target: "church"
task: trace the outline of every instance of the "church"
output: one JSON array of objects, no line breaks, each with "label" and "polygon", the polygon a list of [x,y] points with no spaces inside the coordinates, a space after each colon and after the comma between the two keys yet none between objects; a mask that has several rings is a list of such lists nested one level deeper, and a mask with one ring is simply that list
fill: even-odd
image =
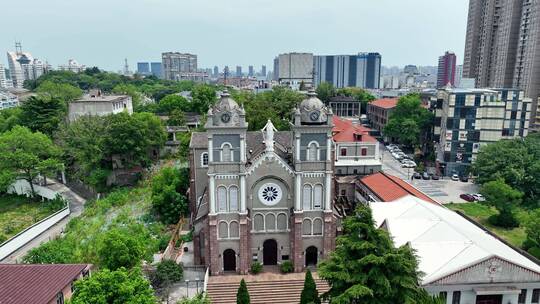
[{"label": "church", "polygon": [[277,131],[271,121],[260,131],[249,131],[244,109],[225,91],[217,103],[208,111],[206,132],[193,132],[190,144],[190,185],[189,196],[192,219],[195,263],[209,267],[211,275],[233,273],[246,274],[254,261],[265,265],[278,265],[288,260],[293,263],[295,272],[300,272],[309,266],[315,265],[335,248],[336,220],[332,210],[332,201],[334,197],[332,143],[333,114],[313,92],[309,92],[306,98],[293,112],[290,131]]}]

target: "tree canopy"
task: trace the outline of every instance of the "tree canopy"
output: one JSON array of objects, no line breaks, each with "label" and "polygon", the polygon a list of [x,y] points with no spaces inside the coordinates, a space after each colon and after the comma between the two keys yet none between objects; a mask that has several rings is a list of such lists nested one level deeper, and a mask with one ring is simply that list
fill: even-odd
[{"label": "tree canopy", "polygon": [[321,82],[317,87],[316,89],[317,97],[322,101],[326,103],[330,101],[330,98],[334,97],[336,94],[336,90],[332,83],[326,82]]},{"label": "tree canopy", "polygon": [[33,131],[39,131],[50,136],[56,131],[60,123],[63,121],[66,114],[66,106],[65,102],[58,98],[54,98],[35,96],[31,96],[20,106],[21,112],[19,119],[20,123]]},{"label": "tree canopy", "polygon": [[82,91],[81,89],[70,84],[64,83],[59,83],[48,80],[42,82],[36,89],[36,91],[40,97],[47,99],[57,99],[65,103],[78,99],[82,96]]},{"label": "tree canopy", "polygon": [[364,304],[414,303],[420,292],[418,266],[413,250],[407,245],[395,249],[387,232],[374,226],[371,211],[367,206],[359,205],[353,214],[345,218],[343,225],[343,235],[338,237],[335,251],[331,253],[328,259],[321,262],[318,267],[318,275],[329,283],[331,289],[322,295],[324,299],[329,299],[333,304],[350,303]]},{"label": "tree canopy", "polygon": [[167,167],[162,169],[159,173],[155,175],[152,181],[152,208],[162,223],[169,224],[175,224],[179,221],[180,215],[187,215],[189,211],[188,208],[188,202],[185,195],[187,188],[187,174],[176,168],[171,167]]},{"label": "tree canopy", "polygon": [[513,210],[516,207],[520,204],[524,193],[514,189],[504,182],[502,178],[483,184],[480,191],[486,199],[486,203],[495,207],[500,213],[489,218],[489,220],[492,224],[503,227],[510,228],[519,226],[519,223],[515,217]]},{"label": "tree canopy", "polygon": [[420,98],[419,94],[410,94],[400,98],[396,106],[392,111],[389,117],[388,122],[383,131],[384,135],[395,138],[401,143],[411,147],[420,145],[421,143],[425,143],[425,136],[430,133],[433,120],[433,115],[427,109],[423,107]]},{"label": "tree canopy", "polygon": [[105,234],[99,242],[97,251],[100,261],[101,266],[111,270],[115,270],[121,268],[125,268],[129,269],[137,266],[144,257],[145,253],[145,248],[140,239],[130,234],[127,230],[119,228],[112,228]]}]

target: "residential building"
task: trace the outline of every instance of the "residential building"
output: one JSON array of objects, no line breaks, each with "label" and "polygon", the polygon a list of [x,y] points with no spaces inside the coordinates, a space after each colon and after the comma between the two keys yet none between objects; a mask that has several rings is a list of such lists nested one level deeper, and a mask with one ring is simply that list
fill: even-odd
[{"label": "residential building", "polygon": [[266,65],[262,65],[261,70],[261,76],[265,77],[267,76],[267,72]]},{"label": "residential building", "polygon": [[373,202],[369,204],[376,226],[387,231],[396,247],[408,246],[413,249],[418,259],[418,270],[420,274],[420,284],[429,294],[446,298],[444,303],[451,304],[461,303],[466,304],[530,304],[539,302],[540,292],[540,268],[538,261],[502,240],[481,226],[477,222],[449,209],[442,205],[429,202],[415,196],[408,196],[389,202]]},{"label": "residential building", "polygon": [[381,57],[379,53],[360,53],[357,55],[341,55],[319,56],[314,56],[314,73],[315,85],[319,85],[322,81],[332,83],[336,88],[351,87],[357,87],[375,89],[380,88],[381,68]]},{"label": "residential building", "polygon": [[163,78],[167,80],[180,80],[190,78],[194,76],[194,74],[198,73],[197,66],[197,55],[187,53],[171,52],[162,53],[162,66]]},{"label": "residential building", "polygon": [[58,66],[58,70],[63,71],[70,71],[76,73],[80,73],[85,71],[86,70],[86,66],[78,63],[77,61],[73,59],[69,59],[67,64],[65,65],[60,65]]},{"label": "residential building", "polygon": [[255,76],[254,68],[251,64],[249,67],[248,65],[248,76],[251,77]]},{"label": "residential building", "polygon": [[361,113],[361,103],[353,97],[341,95],[331,97],[328,103],[334,114],[340,117],[355,118],[359,118]]},{"label": "residential building", "polygon": [[19,106],[19,100],[17,96],[13,94],[6,90],[0,90],[0,110],[11,108]]},{"label": "residential building", "polygon": [[273,63],[273,76],[272,80],[277,81],[279,81],[279,56],[277,57],[275,57]]},{"label": "residential building", "polygon": [[138,62],[137,65],[137,73],[141,75],[151,75],[150,67],[150,63],[148,62]]},{"label": "residential building", "polygon": [[219,78],[219,70],[218,66],[214,66],[213,71],[213,76],[217,78],[218,76]]},{"label": "residential building", "polygon": [[413,196],[432,203],[439,204],[437,202],[421,191],[398,177],[389,174],[381,171],[361,178],[356,182],[355,197],[356,201],[361,203],[378,202],[390,202],[409,196]]},{"label": "residential building", "polygon": [[243,75],[242,71],[242,67],[240,66],[236,66],[236,72],[235,76],[238,77],[242,77]]},{"label": "residential building", "polygon": [[311,85],[313,82],[313,53],[285,53],[278,56],[277,61],[278,65],[276,70],[278,77],[277,81],[281,83],[293,86],[298,85],[302,82],[307,85]]},{"label": "residential building", "polygon": [[162,65],[162,63],[160,62],[151,62],[150,64],[151,70],[151,74],[156,77],[161,78],[163,78]]},{"label": "residential building", "polygon": [[76,120],[82,116],[104,116],[112,114],[117,114],[125,111],[129,114],[133,113],[132,97],[125,95],[104,95],[99,91],[95,91],[85,95],[79,99],[71,102],[68,105],[68,120],[71,122]]},{"label": "residential building", "polygon": [[514,88],[524,90],[525,96],[533,99],[532,117],[535,117],[536,103],[540,94],[540,50],[537,46],[540,42],[540,2],[531,0],[470,0],[465,48],[463,74],[465,78],[476,78],[476,87],[483,88],[491,87],[502,88]]},{"label": "residential building", "polygon": [[0,88],[6,89],[12,86],[11,83],[11,82],[7,77],[6,71],[4,66],[1,63],[0,65]]},{"label": "residential building", "polygon": [[501,89],[458,89],[446,88],[438,91],[433,100],[435,110],[434,139],[438,144],[437,160],[440,166],[440,173],[445,175],[458,174],[466,174],[469,166],[476,158],[479,148],[483,145],[501,140],[527,136],[529,129],[531,106],[531,98],[525,98],[523,90]]},{"label": "residential building", "polygon": [[23,84],[25,80],[34,80],[38,78],[45,73],[49,69],[48,64],[41,61],[37,59],[33,58],[31,54],[27,52],[23,52],[18,43],[16,52],[7,52],[8,63],[12,81],[13,87],[18,88],[23,88]]},{"label": "residential building", "polygon": [[193,236],[195,263],[206,265],[212,275],[234,272],[247,274],[252,262],[260,262],[265,265],[276,265],[288,260],[293,263],[295,272],[302,272],[306,266],[314,266],[334,249],[336,233],[335,220],[332,209],[333,188],[332,131],[333,114],[311,91],[295,110],[290,131],[277,131],[270,120],[261,131],[247,131],[248,127],[245,117],[245,111],[224,91],[219,101],[209,110],[205,132],[193,132],[190,144],[190,207],[193,214]]},{"label": "residential building", "polygon": [[74,290],[74,283],[78,280],[82,279],[90,275],[90,271],[91,265],[87,264],[0,264],[0,299],[2,303],[11,304],[59,304],[70,299]]},{"label": "residential building", "polygon": [[399,98],[382,98],[384,99],[379,99],[372,102],[368,103],[367,111],[367,115],[373,129],[382,132],[388,121],[390,114],[397,104]]},{"label": "residential building", "polygon": [[448,85],[455,86],[456,72],[456,55],[452,52],[447,51],[444,55],[439,57],[437,77],[437,87],[440,88]]}]

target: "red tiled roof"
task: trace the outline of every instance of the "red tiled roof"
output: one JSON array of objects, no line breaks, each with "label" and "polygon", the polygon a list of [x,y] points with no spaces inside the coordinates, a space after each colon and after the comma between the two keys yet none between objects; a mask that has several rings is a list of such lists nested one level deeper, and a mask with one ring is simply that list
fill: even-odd
[{"label": "red tiled roof", "polygon": [[5,304],[25,304],[30,303],[35,304],[48,303],[54,299],[59,292],[77,278],[88,265],[86,264],[0,264],[0,303]]},{"label": "red tiled roof", "polygon": [[398,100],[398,98],[383,98],[385,99],[380,99],[372,101],[370,104],[374,106],[386,109],[394,108],[397,104]]},{"label": "red tiled roof", "polygon": [[[333,140],[336,142],[378,142],[375,138],[369,135],[370,129],[365,127],[361,125],[356,125],[352,123],[352,121],[341,118],[334,116],[333,119],[334,126],[332,131],[333,133]],[[354,135],[361,135],[361,139],[359,139]]]},{"label": "red tiled roof", "polygon": [[380,172],[379,172],[360,179],[359,182],[368,188],[384,202],[388,202],[396,200],[408,195],[412,195],[426,201],[438,204],[439,203],[403,180],[395,176]]}]

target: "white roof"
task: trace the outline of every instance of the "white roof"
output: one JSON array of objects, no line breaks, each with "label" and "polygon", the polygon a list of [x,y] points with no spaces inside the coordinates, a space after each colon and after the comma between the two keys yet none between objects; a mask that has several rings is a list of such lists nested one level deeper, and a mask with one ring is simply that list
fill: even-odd
[{"label": "white roof", "polygon": [[423,285],[427,284],[491,257],[496,256],[540,274],[540,266],[480,228],[457,213],[443,206],[427,202],[413,196],[407,196],[392,202],[378,202],[370,203],[375,221],[378,227],[386,221],[386,226],[396,246],[401,246],[409,242],[419,258],[419,270],[424,273],[422,280]]}]

